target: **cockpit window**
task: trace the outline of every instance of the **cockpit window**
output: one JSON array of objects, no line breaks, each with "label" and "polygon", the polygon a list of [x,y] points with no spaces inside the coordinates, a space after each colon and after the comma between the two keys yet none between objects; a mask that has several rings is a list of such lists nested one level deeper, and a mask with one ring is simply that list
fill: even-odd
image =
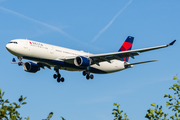
[{"label": "cockpit window", "polygon": [[8,43],[19,44],[17,42],[12,41]]}]

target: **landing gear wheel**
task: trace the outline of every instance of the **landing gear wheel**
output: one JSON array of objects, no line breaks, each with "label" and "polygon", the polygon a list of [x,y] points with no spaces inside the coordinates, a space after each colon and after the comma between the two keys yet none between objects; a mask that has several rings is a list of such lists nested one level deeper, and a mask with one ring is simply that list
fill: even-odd
[{"label": "landing gear wheel", "polygon": [[54,73],[53,78],[56,79],[57,77],[56,73],[55,75]]},{"label": "landing gear wheel", "polygon": [[92,80],[94,78],[93,74],[92,74],[89,76]]},{"label": "landing gear wheel", "polygon": [[58,83],[62,80],[58,78],[57,81]]},{"label": "landing gear wheel", "polygon": [[18,65],[21,66],[23,65],[23,62],[18,62]]},{"label": "landing gear wheel", "polygon": [[64,78],[63,77],[60,79],[62,83],[63,81],[64,83]]},{"label": "landing gear wheel", "polygon": [[86,75],[86,79],[89,80],[90,76],[88,75]]},{"label": "landing gear wheel", "polygon": [[88,73],[86,71],[83,71],[83,76],[84,76]]}]

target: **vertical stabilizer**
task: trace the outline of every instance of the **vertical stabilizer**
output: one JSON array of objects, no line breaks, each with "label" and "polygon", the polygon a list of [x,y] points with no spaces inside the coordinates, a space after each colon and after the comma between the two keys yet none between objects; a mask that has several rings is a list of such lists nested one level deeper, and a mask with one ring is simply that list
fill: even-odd
[{"label": "vertical stabilizer", "polygon": [[[125,51],[133,49],[132,48],[134,37],[128,36],[127,38],[119,50],[119,52],[121,51]],[[130,57],[124,57],[126,58],[122,58],[122,60],[128,62],[129,58]]]}]

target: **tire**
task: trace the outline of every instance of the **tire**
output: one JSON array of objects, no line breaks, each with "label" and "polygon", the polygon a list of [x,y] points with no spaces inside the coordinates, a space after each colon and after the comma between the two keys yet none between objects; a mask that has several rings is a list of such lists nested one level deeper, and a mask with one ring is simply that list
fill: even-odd
[{"label": "tire", "polygon": [[54,73],[53,78],[56,79],[57,77],[56,73],[55,75]]},{"label": "tire", "polygon": [[23,62],[18,62],[18,65],[21,66],[23,65]]},{"label": "tire", "polygon": [[86,78],[88,81],[90,76],[88,74],[87,76],[86,74]]},{"label": "tire", "polygon": [[64,82],[64,78],[62,76],[61,81],[62,82]]},{"label": "tire", "polygon": [[57,79],[57,82],[60,83],[61,79]]},{"label": "tire", "polygon": [[83,71],[83,76],[85,76],[87,74],[86,71]]},{"label": "tire", "polygon": [[91,74],[90,77],[92,80],[94,77],[94,75]]}]

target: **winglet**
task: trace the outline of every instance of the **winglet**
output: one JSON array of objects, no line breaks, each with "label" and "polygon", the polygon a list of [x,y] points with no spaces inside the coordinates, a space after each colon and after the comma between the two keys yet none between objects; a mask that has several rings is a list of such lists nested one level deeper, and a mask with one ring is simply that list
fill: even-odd
[{"label": "winglet", "polygon": [[177,41],[175,40],[173,41],[169,44],[167,45],[172,45]]}]

